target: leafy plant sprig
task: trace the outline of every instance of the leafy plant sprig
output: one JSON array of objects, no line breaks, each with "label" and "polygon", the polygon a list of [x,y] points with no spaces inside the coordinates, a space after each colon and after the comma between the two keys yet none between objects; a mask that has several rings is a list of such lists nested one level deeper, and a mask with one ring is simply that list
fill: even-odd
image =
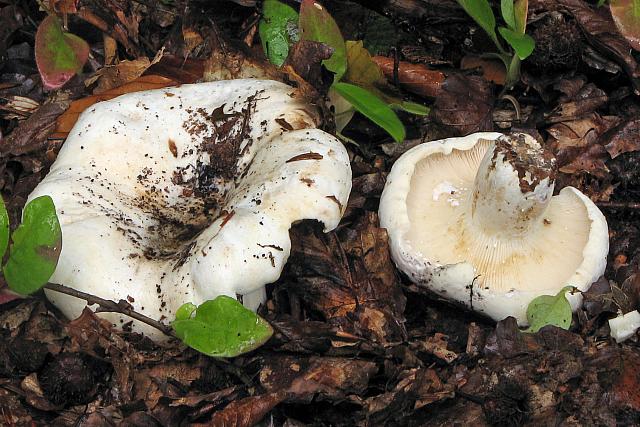
[{"label": "leafy plant sprig", "polygon": [[[501,0],[501,14],[506,26],[498,26],[496,34],[496,20],[488,0],[456,0],[466,12],[487,34],[498,49],[498,53],[488,54],[487,56],[497,57],[504,63],[506,70],[505,89],[510,89],[516,84],[520,76],[520,67],[521,61],[527,58],[533,52],[535,45],[534,39],[525,33],[528,8],[528,0]],[[500,40],[498,33],[512,50],[505,49]]]},{"label": "leafy plant sprig", "polygon": [[266,0],[263,4],[263,15],[259,25],[259,31],[265,53],[270,62],[277,66],[281,66],[287,57],[290,46],[300,39],[321,42],[333,47],[333,55],[328,59],[323,61],[323,65],[335,74],[332,89],[355,109],[386,131],[398,142],[405,138],[407,131],[393,109],[401,109],[414,114],[426,115],[430,111],[423,105],[404,101],[382,90],[387,84],[381,71],[361,42],[345,42],[335,21],[321,4],[313,0],[302,0],[299,13],[289,6],[277,0]]}]

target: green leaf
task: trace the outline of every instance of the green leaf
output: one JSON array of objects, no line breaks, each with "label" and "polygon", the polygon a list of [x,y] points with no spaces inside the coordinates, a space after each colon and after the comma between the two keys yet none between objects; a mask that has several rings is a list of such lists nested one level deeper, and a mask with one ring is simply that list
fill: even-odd
[{"label": "green leaf", "polygon": [[555,296],[543,295],[532,300],[528,306],[527,311],[527,317],[530,327],[525,331],[534,333],[546,325],[553,325],[568,330],[571,325],[572,315],[571,305],[564,294],[573,289],[572,285],[562,288]]},{"label": "green leaf", "polygon": [[429,108],[421,104],[416,103],[407,101],[404,101],[398,104],[390,104],[391,108],[396,109],[400,109],[409,113],[417,115],[425,116],[429,114],[430,110]]},{"label": "green leaf", "polygon": [[[213,357],[234,357],[257,348],[266,342],[274,332],[271,326],[263,319],[244,307],[236,300],[227,296],[219,296],[213,300],[207,301],[193,310],[193,303],[185,309],[186,304],[181,307],[176,314],[176,319],[172,324],[177,336],[188,346],[200,352]],[[185,317],[188,312],[189,316]]]},{"label": "green leaf", "polygon": [[63,31],[60,20],[55,15],[49,15],[41,22],[37,30],[35,41],[35,56],[38,69],[45,89],[55,89],[61,87],[77,73],[81,70],[88,58],[89,46],[83,39],[77,36]]},{"label": "green leaf", "polygon": [[501,13],[504,20],[508,27],[515,30],[516,26],[514,12],[514,0],[501,0]]},{"label": "green leaf", "polygon": [[618,30],[625,38],[629,43],[633,49],[640,51],[640,0],[610,0],[610,10],[615,24]]},{"label": "green leaf", "polygon": [[298,14],[292,7],[277,0],[265,0],[263,4],[262,17],[259,23],[259,33],[263,48],[266,55],[270,62],[278,67],[282,65],[288,56],[290,46],[297,41],[299,37],[297,25],[298,19]]},{"label": "green leaf", "polygon": [[10,229],[9,228],[9,219],[5,204],[1,195],[0,197],[0,259],[2,259],[6,251],[8,246]]},{"label": "green leaf", "polygon": [[347,68],[346,49],[344,40],[338,26],[334,20],[324,7],[319,3],[313,0],[303,0],[300,7],[299,24],[302,39],[325,43],[335,50],[329,59],[322,61],[326,68],[335,73],[334,82],[338,82],[344,74]]},{"label": "green leaf", "polygon": [[12,290],[20,294],[30,294],[36,291],[46,284],[55,270],[62,246],[61,230],[53,201],[50,196],[41,196],[28,203],[23,212],[23,223],[13,232],[9,258],[3,269],[5,279]]},{"label": "green leaf", "polygon": [[499,27],[498,29],[501,35],[508,43],[512,47],[519,58],[523,60],[529,56],[533,51],[535,47],[535,42],[533,38],[526,34],[520,34],[513,31],[505,27]]},{"label": "green leaf", "polygon": [[389,133],[393,137],[395,141],[400,142],[405,139],[406,134],[404,126],[394,111],[383,101],[372,93],[360,87],[350,84],[349,83],[335,83],[332,87],[362,114]]},{"label": "green leaf", "polygon": [[190,303],[186,303],[179,307],[175,314],[176,320],[186,320],[190,318],[193,314],[196,311],[197,307],[195,304],[188,302]]},{"label": "green leaf", "polygon": [[494,42],[502,53],[503,49],[495,32],[495,17],[488,1],[486,0],[456,0],[465,11],[489,36]]},{"label": "green leaf", "polygon": [[521,34],[525,34],[526,26],[527,22],[528,8],[528,0],[515,0],[514,7],[515,28],[513,28],[517,33]]}]

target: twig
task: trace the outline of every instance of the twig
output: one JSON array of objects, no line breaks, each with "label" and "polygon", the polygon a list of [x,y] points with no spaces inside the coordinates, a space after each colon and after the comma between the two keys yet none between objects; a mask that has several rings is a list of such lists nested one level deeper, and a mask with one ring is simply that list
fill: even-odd
[{"label": "twig", "polygon": [[595,203],[597,206],[603,208],[623,209],[632,210],[636,210],[640,209],[640,202],[609,202],[603,201]]},{"label": "twig", "polygon": [[122,314],[132,318],[155,328],[167,335],[172,337],[177,338],[171,327],[144,315],[133,310],[128,302],[121,300],[117,303],[114,301],[105,299],[58,284],[49,283],[43,287],[49,290],[54,291],[75,297],[87,301],[88,305],[92,305],[96,304],[100,307],[94,311],[97,313],[102,312],[109,312]]}]

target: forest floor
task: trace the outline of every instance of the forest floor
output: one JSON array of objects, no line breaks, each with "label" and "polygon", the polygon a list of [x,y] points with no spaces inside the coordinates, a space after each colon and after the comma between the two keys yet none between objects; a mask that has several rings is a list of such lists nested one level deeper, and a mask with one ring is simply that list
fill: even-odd
[{"label": "forest floor", "polygon": [[[523,62],[520,82],[501,97],[504,70],[478,55],[492,50],[489,39],[453,0],[361,1],[325,1],[346,40],[363,40],[373,55],[391,58],[385,74],[404,97],[431,107],[430,116],[400,115],[407,128],[407,140],[399,144],[358,113],[344,131],[353,169],[353,188],[344,217],[337,230],[324,234],[318,224],[305,222],[291,228],[292,253],[279,281],[268,286],[268,301],[258,312],[274,326],[274,335],[262,348],[232,359],[209,358],[175,341],[159,345],[137,334],[116,329],[87,310],[79,319],[66,320],[42,294],[15,299],[5,293],[0,300],[0,425],[104,426],[261,425],[366,426],[519,425],[640,425],[640,353],[637,335],[619,345],[610,336],[608,318],[640,308],[640,71],[635,54],[616,31],[607,7],[580,0],[530,0],[528,31],[537,42],[533,55]],[[416,143],[486,130],[529,132],[555,154],[559,168],[556,191],[570,184],[587,194],[603,211],[609,224],[610,248],[606,274],[588,290],[569,330],[548,326],[536,333],[523,333],[511,317],[497,323],[440,299],[410,281],[396,269],[390,257],[386,231],[379,226],[377,208],[387,174],[398,156]],[[35,30],[46,14],[32,0],[0,1],[0,187],[15,225],[29,193],[45,176],[79,111],[77,100],[95,100],[96,84],[112,95],[144,88],[145,77],[155,85],[190,83],[202,80],[203,70],[216,61],[233,76],[242,76],[242,64],[265,62],[256,31],[260,8],[251,1],[151,1],[87,0],[55,2],[74,3],[79,13],[68,15],[70,31],[83,37],[91,46],[91,56],[82,73],[58,90],[44,92],[34,57]],[[114,75],[103,71],[107,52],[138,63]],[[296,70],[320,65],[309,58],[293,65]],[[148,66],[162,47],[165,55],[156,65]],[[84,81],[99,74],[98,82],[87,86]]]}]

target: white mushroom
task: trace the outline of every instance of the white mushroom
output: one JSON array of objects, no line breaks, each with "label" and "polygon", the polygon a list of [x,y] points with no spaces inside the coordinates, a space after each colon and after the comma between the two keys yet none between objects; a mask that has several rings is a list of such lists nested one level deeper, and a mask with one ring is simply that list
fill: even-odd
[{"label": "white mushroom", "polygon": [[[553,198],[555,162],[532,137],[521,133],[506,137],[498,133],[478,133],[461,138],[454,138],[426,143],[409,150],[395,163],[389,176],[380,202],[380,222],[389,232],[392,257],[398,266],[411,280],[428,288],[443,297],[463,304],[498,320],[514,315],[520,325],[526,325],[526,307],[532,299],[543,294],[556,294],[563,286],[572,285],[584,292],[604,272],[608,247],[608,231],[605,218],[589,198],[574,188],[568,186]],[[574,311],[581,302],[580,292],[566,294]]]},{"label": "white mushroom", "polygon": [[[172,319],[177,308],[188,301],[198,304],[221,295],[242,295],[246,306],[255,309],[264,298],[264,285],[277,280],[289,255],[291,244],[288,231],[292,223],[305,219],[320,220],[328,231],[338,225],[351,189],[351,172],[347,152],[336,138],[316,128],[318,110],[298,97],[294,88],[269,80],[233,80],[183,86],[129,94],[96,105],[84,112],[71,132],[50,172],[29,197],[51,195],[56,205],[62,229],[63,249],[52,281],[111,300],[128,299],[136,310],[154,319]],[[85,302],[53,291],[46,294],[71,319],[81,313]],[[134,329],[159,338],[158,331],[134,321]],[[105,314],[115,324],[131,319]]]},{"label": "white mushroom", "polygon": [[608,321],[612,337],[619,343],[624,341],[635,335],[636,331],[640,328],[640,312],[634,310],[625,314],[619,314],[616,318],[610,319]]}]

